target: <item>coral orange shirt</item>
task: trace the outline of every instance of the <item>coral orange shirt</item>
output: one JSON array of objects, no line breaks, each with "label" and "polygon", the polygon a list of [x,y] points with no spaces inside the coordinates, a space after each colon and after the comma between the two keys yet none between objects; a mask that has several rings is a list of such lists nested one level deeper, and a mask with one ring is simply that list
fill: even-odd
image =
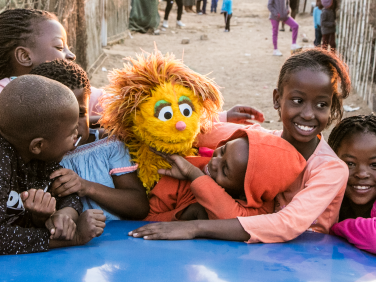
[{"label": "coral orange shirt", "polygon": [[[243,228],[252,236],[247,243],[255,243],[259,242],[270,243],[283,242],[291,240],[295,238],[308,229],[318,232],[324,233],[328,233],[331,226],[338,221],[339,211],[345,190],[348,177],[348,169],[345,163],[339,159],[324,139],[322,137],[317,148],[308,160],[305,170],[287,190],[277,195],[275,202],[275,213],[271,214],[248,217],[237,217]],[[197,145],[214,148],[219,141],[229,136],[235,131],[240,128],[251,128],[276,135],[281,137],[282,131],[272,131],[264,129],[259,125],[244,126],[235,124],[225,123],[217,123],[211,132],[198,136],[197,141]]]}]

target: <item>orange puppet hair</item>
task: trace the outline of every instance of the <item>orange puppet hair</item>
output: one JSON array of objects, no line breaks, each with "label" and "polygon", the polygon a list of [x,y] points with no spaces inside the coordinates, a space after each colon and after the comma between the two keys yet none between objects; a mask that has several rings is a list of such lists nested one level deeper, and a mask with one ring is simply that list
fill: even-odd
[{"label": "orange puppet hair", "polygon": [[132,114],[135,115],[139,105],[150,97],[153,89],[160,85],[168,83],[175,84],[179,84],[189,89],[202,100],[202,111],[200,121],[200,129],[203,134],[212,127],[213,119],[217,119],[218,114],[222,109],[223,99],[216,83],[211,79],[204,75],[198,74],[185,65],[181,60],[177,60],[174,55],[168,53],[164,57],[160,51],[155,48],[154,53],[144,53],[136,55],[137,60],[130,57],[124,59],[130,61],[124,65],[124,69],[114,69],[109,76],[110,84],[106,89],[107,93],[99,100],[104,110],[100,123],[110,135],[115,135],[121,140],[127,144],[131,139],[135,138],[132,128],[134,124]]}]

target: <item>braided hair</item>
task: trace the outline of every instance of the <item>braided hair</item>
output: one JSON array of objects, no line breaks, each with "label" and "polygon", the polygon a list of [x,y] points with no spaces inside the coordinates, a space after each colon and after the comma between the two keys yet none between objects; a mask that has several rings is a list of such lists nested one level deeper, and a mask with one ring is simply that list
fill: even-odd
[{"label": "braided hair", "polygon": [[11,10],[6,10],[0,14],[0,79],[11,76],[13,70],[11,64],[11,52],[17,47],[31,42],[28,42],[33,33],[33,25],[34,25],[45,20],[58,20],[56,16],[46,11],[31,9],[9,9]]},{"label": "braided hair", "polygon": [[373,113],[367,116],[363,115],[359,115],[350,117],[344,119],[334,127],[329,137],[328,143],[333,150],[336,154],[341,143],[344,138],[356,133],[372,133],[376,134],[376,117]]},{"label": "braided hair", "polygon": [[[287,59],[281,69],[278,81],[278,90],[281,96],[283,95],[283,87],[288,81],[291,74],[304,69],[308,69],[314,71],[318,71],[326,73],[331,78],[333,90],[332,103],[330,111],[330,117],[328,121],[327,128],[334,120],[341,120],[343,113],[342,100],[347,98],[350,92],[351,84],[346,64],[341,59],[331,52],[318,48],[314,48],[303,51],[296,54]],[[341,93],[338,92],[338,87],[337,85],[340,80],[341,86]]]},{"label": "braided hair", "polygon": [[61,59],[57,59],[50,62],[43,63],[31,70],[30,74],[38,75],[46,77],[57,81],[63,84],[72,90],[85,88],[85,95],[90,95],[90,85],[89,80],[86,73],[78,64]]}]

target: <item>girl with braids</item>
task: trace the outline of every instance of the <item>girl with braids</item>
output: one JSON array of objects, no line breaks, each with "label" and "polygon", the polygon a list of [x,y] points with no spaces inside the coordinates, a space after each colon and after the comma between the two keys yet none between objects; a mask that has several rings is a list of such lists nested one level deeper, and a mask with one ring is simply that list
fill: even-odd
[{"label": "girl with braids", "polygon": [[[69,61],[74,61],[76,57],[69,49],[67,42],[67,37],[65,29],[59,22],[55,15],[43,10],[25,9],[13,9],[6,10],[0,14],[0,91],[14,78],[25,74],[29,74],[31,70],[42,63],[56,59],[63,59]],[[89,105],[89,112],[90,116],[94,115],[96,111],[101,112],[101,108],[97,107],[99,95],[100,97],[104,91],[93,87],[91,89],[92,94]],[[95,123],[99,117],[91,117],[91,123]]]},{"label": "girl with braids", "polygon": [[350,117],[343,120],[334,128],[329,137],[328,143],[339,157],[348,165],[349,175],[345,195],[341,207],[339,217],[339,223],[334,224],[331,229],[331,233],[346,239],[360,249],[376,254],[376,150],[376,116],[372,114],[367,116],[362,115]]},{"label": "girl with braids", "polygon": [[66,154],[60,164],[64,167],[53,172],[50,178],[57,178],[51,186],[51,193],[58,198],[77,193],[80,197],[84,210],[93,209],[103,210],[106,220],[133,219],[143,219],[148,214],[149,206],[145,189],[137,176],[137,166],[132,163],[128,150],[123,143],[114,138],[98,140],[101,135],[96,129],[89,129],[88,103],[90,96],[90,84],[85,71],[79,66],[73,62],[68,62],[64,60],[55,60],[51,62],[43,63],[31,71],[31,74],[43,76],[58,81],[72,90],[78,101],[80,111],[78,129],[78,147]]},{"label": "girl with braids", "polygon": [[[197,237],[205,237],[229,240],[244,241],[251,243],[274,243],[292,240],[308,229],[317,232],[328,233],[331,226],[337,222],[340,207],[346,187],[348,175],[348,170],[345,163],[340,160],[323,138],[321,131],[342,117],[342,100],[348,97],[350,89],[350,80],[344,63],[335,55],[321,49],[310,49],[291,56],[283,65],[279,76],[278,85],[273,94],[274,108],[278,110],[283,124],[283,131],[272,131],[264,129],[259,125],[246,126],[246,128],[268,132],[287,140],[307,161],[306,167],[296,180],[286,190],[275,197],[274,213],[247,217],[239,217],[235,219],[160,223],[149,224],[130,232],[130,236],[148,239],[189,239]],[[200,136],[198,142],[199,146],[212,147],[220,140],[228,137],[237,129],[245,127],[228,123],[223,123],[215,125],[215,131]],[[287,165],[290,161],[286,159],[286,163],[277,163],[274,165]],[[341,91],[337,88],[340,82]]]}]

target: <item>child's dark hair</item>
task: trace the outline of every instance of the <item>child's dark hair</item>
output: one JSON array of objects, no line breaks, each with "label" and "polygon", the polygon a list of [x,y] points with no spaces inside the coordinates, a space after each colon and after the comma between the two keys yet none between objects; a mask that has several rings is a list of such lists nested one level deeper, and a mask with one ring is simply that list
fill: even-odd
[{"label": "child's dark hair", "polygon": [[[332,81],[333,89],[332,105],[330,111],[330,117],[327,126],[329,126],[333,121],[341,119],[343,114],[342,100],[348,97],[351,88],[351,84],[346,65],[341,59],[331,52],[318,48],[314,48],[303,51],[296,54],[287,59],[281,69],[278,81],[278,90],[281,96],[283,93],[283,87],[288,80],[291,74],[304,69],[308,69],[314,71],[321,71],[327,73],[330,77]],[[341,94],[337,90],[338,79],[340,79],[341,85]]]},{"label": "child's dark hair", "polygon": [[344,119],[334,127],[329,137],[328,143],[333,150],[336,154],[341,143],[344,138],[350,136],[355,133],[366,133],[368,132],[376,134],[376,116],[373,114],[367,115],[369,116],[361,115],[349,117]]},{"label": "child's dark hair", "polygon": [[31,70],[30,74],[40,75],[57,81],[63,84],[72,90],[85,88],[85,95],[90,95],[90,85],[89,80],[85,71],[77,64],[73,62],[69,62],[61,59],[57,59],[50,62],[43,63]]},{"label": "child's dark hair", "polygon": [[33,33],[33,25],[46,20],[58,20],[55,15],[46,11],[31,9],[9,9],[11,10],[6,10],[0,14],[0,79],[11,76],[12,70],[10,62],[11,62],[11,52],[18,46],[20,46],[26,43],[33,43],[30,37]]}]

